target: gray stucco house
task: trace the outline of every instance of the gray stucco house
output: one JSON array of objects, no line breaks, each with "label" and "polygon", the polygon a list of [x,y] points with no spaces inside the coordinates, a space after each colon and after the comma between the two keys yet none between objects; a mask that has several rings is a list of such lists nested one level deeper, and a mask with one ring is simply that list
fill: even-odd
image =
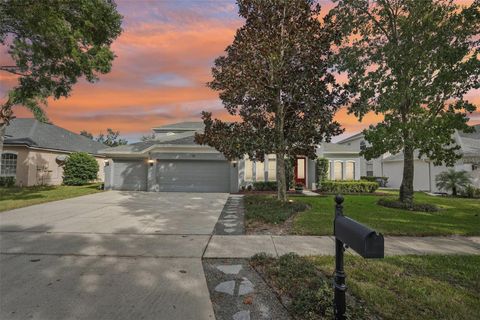
[{"label": "gray stucco house", "polygon": [[[256,181],[276,181],[276,164],[275,155],[269,155],[264,162],[257,162],[246,158],[228,162],[221,153],[211,147],[198,145],[194,141],[195,132],[202,132],[204,128],[203,122],[183,122],[153,128],[155,139],[112,148],[103,151],[104,155],[110,159],[106,164],[105,171],[105,188],[117,190],[190,192],[237,192],[241,187],[246,186]],[[295,177],[297,182],[310,188],[315,181],[315,162],[305,157],[298,157],[295,170]]]}]

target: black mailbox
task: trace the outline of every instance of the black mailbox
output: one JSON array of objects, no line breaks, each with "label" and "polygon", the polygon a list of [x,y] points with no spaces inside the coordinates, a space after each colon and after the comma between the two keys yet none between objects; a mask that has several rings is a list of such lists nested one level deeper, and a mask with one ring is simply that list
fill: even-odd
[{"label": "black mailbox", "polygon": [[345,293],[347,289],[345,282],[346,276],[344,270],[344,251],[346,246],[350,247],[364,258],[384,258],[384,237],[373,230],[343,215],[343,204],[344,197],[338,194],[335,198],[336,205],[335,210],[334,230],[335,242],[335,267],[334,290],[334,310],[335,320],[346,320],[346,302]]},{"label": "black mailbox", "polygon": [[373,230],[347,217],[338,215],[335,219],[334,228],[334,233],[335,237],[351,248],[364,258],[384,258],[384,238],[382,234],[378,234]]}]

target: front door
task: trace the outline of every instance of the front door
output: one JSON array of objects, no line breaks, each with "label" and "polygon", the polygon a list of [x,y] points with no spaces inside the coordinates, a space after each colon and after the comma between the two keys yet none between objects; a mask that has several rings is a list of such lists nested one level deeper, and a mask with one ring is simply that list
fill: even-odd
[{"label": "front door", "polygon": [[297,157],[295,164],[295,184],[301,184],[306,187],[306,158],[304,157]]}]

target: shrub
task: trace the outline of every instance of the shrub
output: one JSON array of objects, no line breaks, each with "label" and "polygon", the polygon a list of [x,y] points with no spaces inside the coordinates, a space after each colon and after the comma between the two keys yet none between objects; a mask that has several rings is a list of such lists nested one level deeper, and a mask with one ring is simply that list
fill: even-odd
[{"label": "shrub", "polygon": [[99,168],[99,166],[95,158],[87,153],[83,152],[75,152],[70,155],[65,162],[64,167],[63,183],[66,185],[84,185],[88,183],[93,180],[97,179],[97,175]]},{"label": "shrub", "polygon": [[316,172],[317,182],[316,180],[317,186],[320,186],[323,181],[328,180],[328,174],[327,176],[329,163],[327,159],[323,158],[319,158],[316,162]]},{"label": "shrub", "polygon": [[458,191],[461,191],[472,183],[471,177],[468,172],[464,170],[460,171],[456,171],[453,169],[449,169],[448,171],[444,171],[436,176],[436,185],[439,189],[448,191],[451,190],[453,196],[456,196]]},{"label": "shrub", "polygon": [[476,187],[472,185],[469,185],[462,189],[461,189],[460,193],[462,197],[471,198],[475,198],[480,197],[480,188],[476,188]]},{"label": "shrub", "polygon": [[0,187],[5,187],[9,188],[14,186],[15,184],[15,177],[9,176],[7,177],[0,177]]},{"label": "shrub", "polygon": [[273,181],[261,181],[259,182],[254,182],[253,185],[254,190],[261,191],[276,191],[277,189],[277,182]]},{"label": "shrub", "polygon": [[382,198],[376,203],[378,204],[385,207],[412,211],[427,212],[435,212],[439,210],[438,207],[433,204],[423,203],[414,203],[413,207],[409,207],[404,203],[400,201],[391,199]]},{"label": "shrub", "polygon": [[362,180],[356,181],[334,181],[328,180],[321,183],[320,189],[322,192],[339,193],[373,193],[378,189],[379,185],[377,182],[363,181]]},{"label": "shrub", "polygon": [[372,182],[376,182],[378,183],[380,187],[386,187],[388,181],[388,177],[374,176],[360,176],[361,180],[364,180]]}]

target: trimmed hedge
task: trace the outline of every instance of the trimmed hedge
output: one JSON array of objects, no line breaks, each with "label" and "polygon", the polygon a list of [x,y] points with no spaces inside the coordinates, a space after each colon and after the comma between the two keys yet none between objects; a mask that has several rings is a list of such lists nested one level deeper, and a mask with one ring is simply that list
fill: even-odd
[{"label": "trimmed hedge", "polygon": [[277,182],[275,181],[270,181],[264,182],[266,181],[262,181],[258,182],[254,182],[253,185],[253,189],[259,191],[276,191],[277,189]]},{"label": "trimmed hedge", "polygon": [[14,186],[15,184],[15,177],[9,176],[7,177],[0,177],[0,187],[5,187],[9,188]]},{"label": "trimmed hedge", "polygon": [[328,180],[322,182],[320,187],[320,191],[324,192],[337,193],[373,193],[378,189],[379,185],[377,182],[364,181],[360,180],[348,181],[338,181]]},{"label": "trimmed hedge", "polygon": [[70,154],[65,163],[64,168],[63,183],[66,185],[84,185],[96,179],[99,168],[98,163],[95,158],[87,153],[83,152],[75,152]]},{"label": "trimmed hedge", "polygon": [[361,176],[360,179],[372,182],[377,182],[382,187],[386,187],[388,181],[388,177],[374,176]]},{"label": "trimmed hedge", "polygon": [[386,207],[390,208],[407,210],[411,211],[428,212],[436,212],[439,210],[437,206],[433,204],[423,203],[414,203],[413,208],[407,207],[404,203],[397,200],[382,198],[378,200],[377,204]]}]

